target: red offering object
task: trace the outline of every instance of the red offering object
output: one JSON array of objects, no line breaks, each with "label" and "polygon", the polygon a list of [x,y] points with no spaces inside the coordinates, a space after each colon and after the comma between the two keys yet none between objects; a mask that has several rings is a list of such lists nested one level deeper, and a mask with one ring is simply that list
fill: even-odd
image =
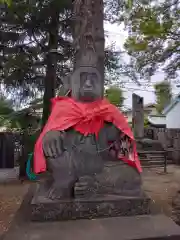
[{"label": "red offering object", "polygon": [[105,122],[109,122],[113,124],[125,134],[129,137],[133,145],[133,156],[131,156],[131,159],[119,158],[131,166],[135,167],[138,171],[138,172],[142,172],[140,161],[139,161],[136,149],[136,144],[131,130],[126,119],[117,107],[109,103],[107,99],[98,100],[90,103],[86,103],[78,102],[71,98],[67,97],[57,97],[52,99],[52,111],[50,116],[39,138],[36,143],[34,153],[34,172],[38,173],[46,171],[46,161],[44,157],[42,145],[42,140],[46,133],[50,131],[55,130],[61,131],[66,130],[72,127],[77,131],[86,136],[89,134],[94,134],[97,136],[100,130],[103,126]]}]

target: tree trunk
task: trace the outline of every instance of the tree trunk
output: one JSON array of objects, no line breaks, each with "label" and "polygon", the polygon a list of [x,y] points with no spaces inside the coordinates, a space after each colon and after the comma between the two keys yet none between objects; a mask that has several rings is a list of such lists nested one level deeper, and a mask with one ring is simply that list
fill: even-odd
[{"label": "tree trunk", "polygon": [[[73,33],[74,43],[75,54],[74,67],[75,70],[82,66],[92,66],[97,68],[100,73],[103,80],[104,81],[104,41],[105,43],[104,36],[104,30],[103,23],[104,17],[103,10],[103,0],[76,0],[73,2],[74,6],[74,29]],[[104,82],[102,84],[102,97],[104,93]]]},{"label": "tree trunk", "polygon": [[42,127],[45,125],[50,113],[51,104],[50,100],[55,96],[55,92],[56,74],[57,66],[56,51],[58,47],[58,38],[59,18],[59,12],[55,10],[55,11],[52,12],[52,18],[50,26],[49,39],[49,40],[48,46],[49,52],[47,55],[47,64],[45,80],[45,87],[43,99],[43,110],[42,123]]}]

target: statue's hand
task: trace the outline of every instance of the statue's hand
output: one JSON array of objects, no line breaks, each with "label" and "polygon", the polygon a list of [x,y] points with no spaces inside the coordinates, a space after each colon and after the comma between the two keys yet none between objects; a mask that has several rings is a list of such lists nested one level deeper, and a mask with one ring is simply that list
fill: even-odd
[{"label": "statue's hand", "polygon": [[64,150],[63,145],[63,134],[61,132],[57,131],[50,131],[44,136],[43,141],[43,147],[44,155],[47,157],[58,157],[62,154]]}]

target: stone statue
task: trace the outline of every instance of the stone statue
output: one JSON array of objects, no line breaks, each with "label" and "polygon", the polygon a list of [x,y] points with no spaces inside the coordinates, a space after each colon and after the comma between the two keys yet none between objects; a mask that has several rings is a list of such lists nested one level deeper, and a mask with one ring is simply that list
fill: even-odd
[{"label": "stone statue", "polygon": [[103,23],[104,17],[103,4],[103,0],[88,0],[84,1],[80,0],[73,0],[73,37],[74,59],[73,63],[74,71],[72,75],[64,80],[64,89],[67,92],[66,97],[57,97],[52,100],[52,106],[51,113],[47,122],[35,145],[34,158],[34,172],[37,174],[48,170],[50,176],[45,183],[37,184],[36,191],[32,200],[32,212],[33,220],[49,219],[56,220],[64,220],[84,218],[115,216],[142,214],[149,212],[149,201],[141,190],[141,165],[137,156],[135,140],[126,119],[117,107],[111,104],[104,97],[104,65],[105,59],[104,42],[105,44]]},{"label": "stone statue", "polygon": [[[121,160],[121,158],[129,158],[133,153],[133,145],[130,138],[122,131],[109,121],[105,121],[97,135],[93,134],[82,134],[72,127],[70,127],[62,131],[56,130],[47,131],[42,140],[43,152],[46,159],[48,170],[51,173],[46,185],[47,197],[51,199],[83,198],[100,196],[105,195],[128,195],[132,196],[141,193],[141,178],[138,170]],[[71,90],[71,98],[79,104],[90,104],[97,101],[101,101],[102,95],[102,88],[101,86],[103,83],[99,73],[95,67],[81,67],[77,69],[69,80],[69,87]],[[89,109],[94,111],[93,107]]]}]

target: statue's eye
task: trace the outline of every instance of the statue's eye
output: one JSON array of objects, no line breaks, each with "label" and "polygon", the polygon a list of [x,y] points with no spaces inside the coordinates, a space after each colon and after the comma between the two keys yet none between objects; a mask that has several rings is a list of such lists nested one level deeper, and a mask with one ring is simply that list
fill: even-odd
[{"label": "statue's eye", "polygon": [[94,73],[92,73],[91,78],[92,81],[96,81],[97,79],[97,75]]},{"label": "statue's eye", "polygon": [[87,79],[87,73],[86,72],[82,72],[80,75],[80,83],[82,87],[85,83]]}]

